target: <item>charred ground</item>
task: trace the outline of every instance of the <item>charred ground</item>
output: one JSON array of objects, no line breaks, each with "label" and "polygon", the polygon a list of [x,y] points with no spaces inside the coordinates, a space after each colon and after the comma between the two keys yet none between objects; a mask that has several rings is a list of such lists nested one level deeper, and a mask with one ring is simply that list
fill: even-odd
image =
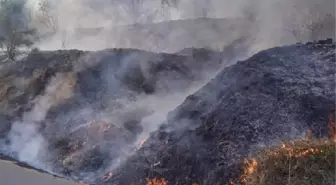
[{"label": "charred ground", "polygon": [[[36,126],[48,144],[48,155],[43,161],[51,165],[53,172],[77,180],[84,180],[90,183],[99,183],[115,185],[146,184],[146,178],[165,178],[169,184],[186,185],[196,183],[200,185],[213,185],[226,183],[242,174],[241,167],[245,158],[261,148],[275,144],[282,140],[300,138],[310,127],[317,138],[327,135],[328,125],[328,115],[335,106],[335,43],[330,40],[272,48],[258,53],[250,58],[223,69],[220,73],[197,92],[187,97],[184,102],[168,114],[166,121],[154,123],[162,126],[150,136],[138,151],[138,136],[146,130],[145,118],[153,114],[156,108],[149,106],[152,96],[156,101],[171,94],[188,91],[194,84],[207,79],[236,56],[246,46],[237,40],[238,47],[231,47],[221,52],[204,49],[189,48],[175,54],[155,53],[131,49],[112,49],[94,52],[74,50],[64,51],[36,51],[19,61],[2,67],[0,82],[1,134],[4,145],[11,144],[10,134],[18,121]],[[26,123],[27,113],[34,113],[37,104],[46,94],[50,105],[40,108],[47,111],[45,117]],[[17,152],[6,153],[3,149],[1,152],[20,161]],[[144,99],[148,106],[137,106]],[[106,182],[103,178],[105,173],[109,174]],[[126,110],[127,105],[135,106]],[[159,103],[159,107],[166,106]]]},{"label": "charred ground", "polygon": [[[11,134],[25,135],[12,130],[23,125],[28,125],[37,129],[36,133],[41,133],[48,144],[47,149],[48,156],[42,159],[51,165],[52,172],[78,180],[84,179],[90,182],[100,179],[113,161],[130,154],[135,150],[134,144],[147,125],[141,125],[142,118],[152,115],[156,110],[152,107],[143,104],[142,99],[153,101],[161,97],[166,98],[175,93],[185,93],[196,84],[205,80],[230,59],[224,59],[221,52],[217,52],[207,49],[190,48],[189,54],[175,54],[155,53],[132,49],[110,49],[94,52],[74,50],[44,51],[34,51],[21,60],[4,64],[1,69],[0,92],[1,125],[0,129],[3,145],[12,146]],[[2,153],[21,161],[19,151],[8,151],[7,147],[2,147]]]},{"label": "charred ground", "polygon": [[166,122],[158,131],[154,132],[139,151],[122,165],[107,184],[119,185],[134,184],[146,184],[146,178],[165,178],[169,184],[176,184],[183,185],[195,183],[205,185],[228,184],[231,179],[237,178],[241,173],[244,159],[262,147],[276,144],[283,140],[295,139],[301,137],[310,127],[313,131],[313,135],[317,137],[326,136],[328,131],[328,115],[333,112],[335,105],[335,44],[330,40],[318,42],[279,47],[263,51],[246,60],[226,68],[199,91],[187,98],[182,104],[169,114]]}]

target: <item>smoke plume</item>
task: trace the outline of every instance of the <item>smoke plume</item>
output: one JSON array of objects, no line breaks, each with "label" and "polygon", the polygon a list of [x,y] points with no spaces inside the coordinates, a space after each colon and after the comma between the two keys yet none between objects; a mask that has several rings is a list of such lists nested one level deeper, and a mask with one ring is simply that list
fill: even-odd
[{"label": "smoke plume", "polygon": [[[335,1],[331,0],[314,1],[310,0],[257,0],[253,1],[245,0],[232,1],[228,0],[210,0],[206,1],[194,0],[177,1],[176,6],[167,6],[159,1],[149,0],[138,1],[130,0],[125,1],[111,0],[88,1],[84,0],[60,1],[48,0],[51,2],[47,10],[48,15],[41,13],[38,4],[38,0],[28,0],[27,7],[33,11],[33,22],[44,35],[52,26],[40,23],[41,17],[54,17],[54,22],[57,26],[56,33],[42,38],[36,46],[48,49],[69,48],[87,49],[94,50],[112,47],[119,47],[138,48],[146,50],[172,52],[188,47],[196,46],[203,42],[205,38],[212,36],[216,37],[215,41],[208,43],[209,47],[222,47],[229,42],[227,38],[232,37],[227,30],[221,28],[215,22],[213,26],[206,24],[201,26],[194,30],[195,24],[200,24],[201,18],[228,19],[237,22],[244,20],[243,24],[233,25],[238,32],[240,37],[247,36],[255,40],[252,52],[274,46],[304,41],[322,39],[326,37],[335,37]],[[179,42],[179,37],[185,34],[194,34],[198,35]],[[177,20],[200,19],[194,24],[185,24]],[[177,21],[175,25],[168,27],[161,23],[173,20]],[[203,37],[199,42],[194,41]],[[226,22],[222,24],[232,24]]]},{"label": "smoke plume", "polygon": [[[46,13],[41,11],[37,0],[28,0],[26,6],[31,12],[31,24],[37,28],[41,39],[34,44],[43,50],[69,49],[73,48],[89,50],[97,50],[114,47],[136,48],[158,52],[176,52],[188,47],[208,47],[221,50],[232,43],[236,39],[247,38],[249,49],[251,54],[263,49],[279,45],[327,37],[335,37],[335,0],[257,0],[253,1],[249,0],[189,0],[181,1],[175,6],[162,5],[160,1],[152,0],[145,0],[138,4],[132,4],[132,0],[122,1],[114,0],[51,0]],[[109,71],[103,79],[108,85],[109,91],[101,97],[111,109],[102,110],[97,108],[92,104],[86,103],[79,110],[69,111],[57,119],[63,124],[54,124],[44,129],[53,136],[63,136],[65,131],[73,132],[88,125],[81,121],[98,119],[113,123],[116,127],[121,127],[123,122],[130,117],[137,117],[136,113],[147,115],[140,119],[144,129],[133,144],[137,145],[164,122],[167,114],[184,101],[187,96],[195,92],[216,75],[216,71],[210,70],[200,79],[196,81],[187,88],[170,93],[159,92],[149,95],[141,93],[135,94],[132,100],[125,98],[118,98],[109,104],[115,91],[123,88],[121,81],[115,78],[115,74],[129,73],[127,60],[132,60],[137,57],[130,54],[122,63],[123,67]],[[37,167],[49,170],[52,166],[45,167],[49,152],[47,148],[49,144],[47,138],[40,132],[41,122],[45,121],[48,113],[53,107],[65,103],[73,94],[73,89],[77,79],[73,73],[62,74],[53,77],[42,95],[35,98],[33,108],[24,114],[21,121],[13,123],[8,138],[9,142],[3,150],[16,156],[20,161],[24,161]],[[84,57],[86,61],[86,67],[80,66],[76,72],[80,72],[96,64],[91,54]],[[121,156],[119,161],[115,161],[102,171],[113,169],[117,167],[119,163],[127,157]],[[178,80],[174,81],[173,75],[164,77],[172,84],[179,84]],[[220,24],[223,19],[231,21],[221,28]],[[214,20],[214,26],[203,22]],[[70,126],[65,123],[81,122]],[[40,19],[49,19],[48,24]],[[87,175],[87,178],[94,177],[95,175]],[[206,40],[208,45],[202,45]],[[144,74],[149,72],[143,69]],[[185,34],[190,36],[185,39]],[[126,145],[125,150],[130,148]]]}]

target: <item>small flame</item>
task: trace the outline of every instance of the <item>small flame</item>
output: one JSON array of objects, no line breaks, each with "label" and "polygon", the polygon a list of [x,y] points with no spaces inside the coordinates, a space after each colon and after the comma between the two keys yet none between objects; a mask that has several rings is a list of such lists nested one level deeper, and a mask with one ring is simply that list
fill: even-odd
[{"label": "small flame", "polygon": [[145,139],[143,140],[142,140],[140,144],[140,149],[146,141],[146,139]]},{"label": "small flame", "polygon": [[142,148],[142,147],[147,140],[149,138],[147,137],[144,139],[142,139],[139,145],[139,146],[134,148],[133,152],[135,152],[141,148]]},{"label": "small flame", "polygon": [[257,161],[254,159],[252,159],[250,163],[249,161],[246,171],[247,169],[247,175],[250,175],[256,170],[258,162],[257,164]]},{"label": "small flame", "polygon": [[168,185],[168,181],[167,181],[163,178],[159,179],[156,178],[152,179],[145,179],[147,180],[147,184],[145,185]]},{"label": "small flame", "polygon": [[294,149],[290,147],[285,145],[286,144],[282,144],[280,149],[274,151],[270,151],[267,153],[273,156],[279,156],[283,151],[287,152],[287,154],[291,157],[301,157],[313,154],[315,154],[323,152],[323,151],[317,148],[309,148],[302,150],[294,150]]},{"label": "small flame", "polygon": [[113,173],[111,172],[107,172],[109,173],[105,174],[103,178],[105,182],[109,180],[113,175]]},{"label": "small flame", "polygon": [[145,139],[141,140],[139,148],[141,148],[147,140],[148,138],[147,136]]},{"label": "small flame", "polygon": [[281,148],[286,148],[286,145],[283,143],[281,143]]}]

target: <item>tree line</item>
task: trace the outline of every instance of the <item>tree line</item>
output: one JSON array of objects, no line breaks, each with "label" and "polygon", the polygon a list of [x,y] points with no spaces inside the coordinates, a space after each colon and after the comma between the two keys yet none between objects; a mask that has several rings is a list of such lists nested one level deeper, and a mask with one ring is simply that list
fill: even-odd
[{"label": "tree line", "polygon": [[[39,0],[37,6],[37,12],[32,10],[27,9],[26,5],[26,1],[22,0],[0,0],[0,48],[5,55],[8,59],[15,60],[19,49],[23,49],[30,48],[34,42],[38,40],[41,35],[38,35],[37,30],[31,23],[33,17],[38,22],[39,26],[43,27],[47,31],[49,35],[59,32],[58,18],[57,13],[55,7],[55,1],[49,0]],[[179,0],[161,0],[161,6],[178,6]],[[142,2],[142,0],[132,0],[131,6],[139,6]],[[65,48],[66,42],[66,33],[62,33],[62,48]]]}]

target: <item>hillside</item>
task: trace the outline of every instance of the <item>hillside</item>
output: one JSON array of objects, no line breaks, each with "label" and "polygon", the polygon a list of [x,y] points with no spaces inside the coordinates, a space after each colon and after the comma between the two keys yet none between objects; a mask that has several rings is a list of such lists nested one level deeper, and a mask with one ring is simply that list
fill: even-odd
[{"label": "hillside", "polygon": [[205,185],[225,184],[238,177],[243,173],[241,169],[245,158],[264,147],[276,144],[283,140],[297,139],[304,136],[307,130],[312,129],[313,137],[322,137],[328,134],[328,114],[334,114],[335,100],[335,43],[329,40],[316,43],[299,44],[274,48],[260,52],[249,58],[225,69],[195,94],[188,96],[184,102],[168,115],[167,119],[157,132],[152,133],[139,151],[122,165],[118,170],[114,171],[109,184],[117,185],[136,184],[146,184],[146,179],[163,178],[170,184],[182,185],[195,183]]},{"label": "hillside", "polygon": [[245,161],[245,167],[243,175],[238,179],[242,184],[249,185],[265,185],[269,184],[280,185],[288,183],[295,185],[303,184],[307,185],[320,184],[334,184],[335,180],[335,141],[327,139],[318,139],[307,138],[283,143],[280,146],[274,147],[264,149],[254,156],[255,157]]},{"label": "hillside", "polygon": [[174,54],[156,53],[133,49],[110,49],[99,51],[62,50],[56,51],[34,51],[19,61],[5,64],[0,69],[0,117],[1,121],[0,134],[0,153],[38,169],[74,180],[94,184],[133,185],[145,185],[148,179],[163,178],[170,184],[183,185],[195,183],[199,185],[212,185],[229,183],[231,179],[239,178],[243,172],[244,159],[264,148],[279,144],[283,140],[300,139],[310,128],[314,137],[321,138],[328,134],[328,115],[333,114],[335,105],[335,44],[331,39],[315,42],[277,47],[262,51],[245,60],[229,66],[238,54],[242,54],[241,48],[232,46],[218,52],[207,49],[188,48]]},{"label": "hillside", "polygon": [[[155,53],[132,49],[110,49],[94,52],[74,50],[44,51],[34,51],[19,61],[5,63],[0,70],[0,119],[1,123],[0,132],[0,153],[43,170],[77,179],[85,178],[91,181],[102,176],[111,163],[130,156],[142,138],[141,134],[145,135],[157,128],[164,115],[179,104],[187,95],[195,91],[230,60],[221,53],[205,49],[196,49],[190,48],[188,55],[176,54]],[[230,54],[234,51],[230,49]]]}]

